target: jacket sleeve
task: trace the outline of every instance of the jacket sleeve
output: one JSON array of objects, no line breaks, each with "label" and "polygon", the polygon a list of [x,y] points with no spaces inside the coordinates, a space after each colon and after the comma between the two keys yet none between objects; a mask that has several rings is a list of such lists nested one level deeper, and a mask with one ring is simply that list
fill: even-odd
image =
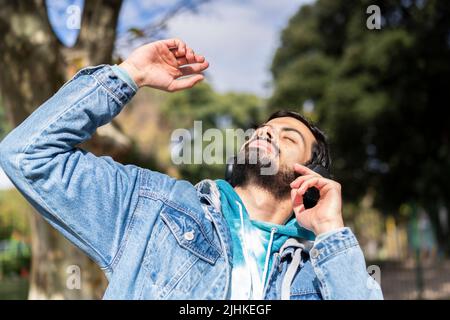
[{"label": "jacket sleeve", "polygon": [[100,267],[109,271],[127,237],[132,221],[138,198],[139,178],[141,169],[132,165],[123,165],[106,156],[98,157],[75,146],[89,139],[98,127],[110,122],[122,109],[135,93],[135,89],[117,76],[109,66],[99,66],[82,69],[52,97],[42,105],[0,143],[0,165],[16,187],[43,217],[55,228],[92,258]]},{"label": "jacket sleeve", "polygon": [[329,234],[323,237],[319,237],[310,251],[310,257],[313,268],[320,283],[321,292],[324,299],[341,300],[348,299],[353,300],[362,299],[366,300],[373,299],[383,299],[383,295],[379,284],[368,274],[364,257],[356,238],[350,229],[346,227]]}]

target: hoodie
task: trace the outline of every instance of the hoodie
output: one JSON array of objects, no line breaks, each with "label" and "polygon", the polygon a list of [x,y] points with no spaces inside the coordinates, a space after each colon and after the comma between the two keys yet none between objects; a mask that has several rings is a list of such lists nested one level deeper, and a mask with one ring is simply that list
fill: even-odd
[{"label": "hoodie", "polygon": [[284,225],[280,225],[261,221],[251,220],[245,207],[239,196],[231,185],[224,180],[216,180],[220,195],[222,212],[230,229],[233,246],[233,260],[231,294],[231,299],[263,299],[265,287],[273,261],[273,254],[279,251],[285,242],[290,238],[301,238],[309,240],[314,240],[314,234],[310,231],[299,226],[294,216]]}]

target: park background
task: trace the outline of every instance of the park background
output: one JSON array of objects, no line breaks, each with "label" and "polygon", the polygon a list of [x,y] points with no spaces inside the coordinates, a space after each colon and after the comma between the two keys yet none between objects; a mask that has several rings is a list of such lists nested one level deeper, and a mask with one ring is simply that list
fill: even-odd
[{"label": "park background", "polygon": [[[224,165],[174,165],[171,160],[170,134],[177,128],[191,128],[195,120],[203,120],[203,129],[251,128],[276,109],[285,108],[301,112],[321,126],[330,138],[333,161],[332,175],[343,185],[345,223],[357,234],[368,263],[379,267],[381,284],[386,299],[450,299],[450,246],[448,209],[450,205],[449,121],[445,111],[450,97],[450,2],[435,0],[368,1],[328,0],[122,0],[0,0],[0,140],[83,66],[120,62],[135,47],[143,43],[169,37],[179,37],[210,61],[205,81],[191,90],[171,94],[144,88],[113,122],[98,129],[93,138],[82,146],[98,155],[109,155],[118,161],[158,170],[195,183],[204,178],[223,178]],[[100,299],[106,285],[106,279],[97,267],[38,216],[0,170],[0,299]],[[74,289],[67,285],[71,264],[81,267],[81,289]],[[380,8],[380,28],[375,28],[367,10],[373,4]]]}]

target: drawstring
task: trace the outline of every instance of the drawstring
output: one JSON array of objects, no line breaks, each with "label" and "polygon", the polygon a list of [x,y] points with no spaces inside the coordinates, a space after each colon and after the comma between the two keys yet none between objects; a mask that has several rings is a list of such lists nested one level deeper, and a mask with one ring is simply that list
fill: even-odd
[{"label": "drawstring", "polygon": [[263,285],[262,287],[264,291],[267,275],[270,258],[271,252],[271,250],[273,243],[274,236],[277,231],[277,230],[274,226],[271,230],[270,238],[266,254],[264,269],[263,276]]},{"label": "drawstring", "polygon": [[292,260],[286,272],[282,281],[281,290],[281,300],[290,300],[290,291],[293,280],[300,265],[301,259],[301,252],[305,249],[305,245],[301,243],[294,238],[289,238],[285,243],[280,250],[280,257],[285,248],[292,246],[296,247],[296,248],[293,254]]},{"label": "drawstring", "polygon": [[[274,238],[274,236],[277,230],[274,226],[271,230],[270,238],[266,254],[265,263],[263,273],[262,284],[258,299],[263,299],[263,297],[265,286],[268,270],[270,260],[270,256]],[[245,238],[245,230],[242,205],[237,200],[236,203],[239,208],[241,227],[243,235],[242,236],[243,243],[242,243],[244,258],[248,264],[250,260],[248,256],[248,252],[246,243]],[[253,297],[253,286],[254,284],[252,279],[251,283],[250,296]]]},{"label": "drawstring", "polygon": [[[236,201],[237,206],[238,204],[240,216],[240,220],[242,232],[242,243],[244,259],[245,259],[247,266],[250,260],[250,259],[248,256],[248,252],[245,239],[245,230],[243,214],[243,210],[242,205],[238,202],[240,201]],[[251,281],[250,296],[250,298],[253,294],[253,281]]]},{"label": "drawstring", "polygon": [[[283,245],[279,251],[281,257],[284,250],[289,247],[295,247],[292,257],[292,259],[282,281],[281,288],[281,300],[290,300],[290,291],[293,280],[301,263],[301,252],[305,249],[305,245],[294,238],[289,238]],[[259,297],[255,298],[263,299],[264,292],[266,285],[271,254],[275,233],[277,232],[277,228],[273,227],[271,230],[269,242],[266,253],[262,282],[261,292],[259,293]],[[245,239],[245,229],[242,205],[237,200],[236,202],[239,208],[242,236],[242,245],[244,258],[247,264],[249,263],[250,259],[248,255],[247,245]],[[252,277],[250,292],[250,297],[253,297],[254,285],[254,280]],[[311,245],[305,244],[308,248]],[[255,289],[259,292],[258,288]],[[253,274],[251,271],[251,277]]]}]

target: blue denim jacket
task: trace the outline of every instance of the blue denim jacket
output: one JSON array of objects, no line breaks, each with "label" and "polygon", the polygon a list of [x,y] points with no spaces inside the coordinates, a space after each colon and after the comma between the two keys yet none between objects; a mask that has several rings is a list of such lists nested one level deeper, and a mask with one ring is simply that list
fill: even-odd
[{"label": "blue denim jacket", "polygon": [[[49,223],[94,260],[104,271],[109,281],[104,299],[228,299],[230,291],[232,260],[232,249],[230,231],[221,213],[219,194],[214,181],[206,180],[195,186],[188,182],[174,179],[164,174],[130,165],[123,165],[106,156],[98,157],[75,146],[89,139],[98,127],[110,122],[135,94],[134,88],[118,77],[108,65],[82,69],[53,96],[8,135],[0,144],[0,164],[15,186]],[[286,243],[282,251],[275,254],[264,295],[265,299],[280,299],[283,280],[289,277],[288,299],[382,299],[380,287],[367,273],[363,254],[354,235],[347,227],[309,245],[301,245],[302,251],[298,252],[298,243]],[[296,265],[289,269],[296,258]]]}]

